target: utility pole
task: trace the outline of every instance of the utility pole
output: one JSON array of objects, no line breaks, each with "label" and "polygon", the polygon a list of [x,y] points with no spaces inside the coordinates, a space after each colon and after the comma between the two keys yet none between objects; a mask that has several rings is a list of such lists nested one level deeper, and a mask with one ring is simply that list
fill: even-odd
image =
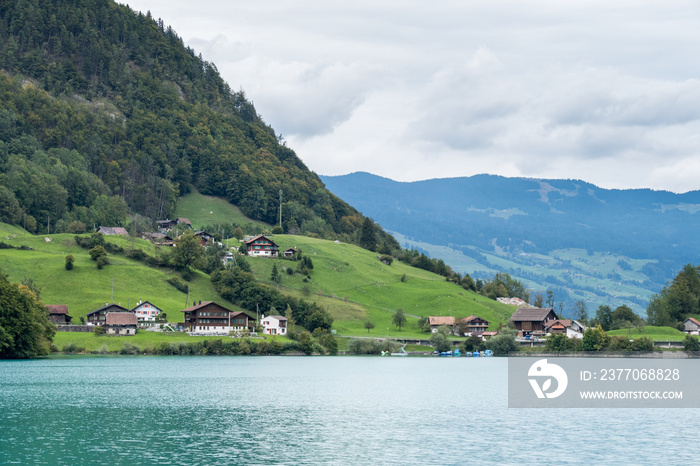
[{"label": "utility pole", "polygon": [[114,278],[112,278],[112,286],[111,299],[111,303],[114,303],[113,293],[114,291]]},{"label": "utility pole", "polygon": [[280,229],[282,226],[282,207],[283,191],[284,190],[280,189],[279,194],[280,197],[279,202],[279,223]]}]

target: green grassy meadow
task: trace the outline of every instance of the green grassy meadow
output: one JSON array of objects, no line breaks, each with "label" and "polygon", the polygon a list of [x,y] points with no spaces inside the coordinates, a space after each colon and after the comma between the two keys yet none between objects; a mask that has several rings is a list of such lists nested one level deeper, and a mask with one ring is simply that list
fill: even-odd
[{"label": "green grassy meadow", "polygon": [[[255,228],[260,232],[273,228],[265,223],[249,219],[241,213],[239,208],[231,204],[223,198],[204,195],[194,190],[180,198],[178,202],[175,217],[183,217],[189,219],[194,229],[199,229],[209,225],[221,225],[226,224],[249,225]],[[213,234],[216,232],[208,232]]]},{"label": "green grassy meadow", "polygon": [[646,337],[655,341],[680,341],[684,340],[686,335],[685,333],[674,328],[668,327],[645,326],[641,333],[635,328],[627,329],[612,330],[607,332],[609,336],[625,336],[634,339],[642,337]]}]

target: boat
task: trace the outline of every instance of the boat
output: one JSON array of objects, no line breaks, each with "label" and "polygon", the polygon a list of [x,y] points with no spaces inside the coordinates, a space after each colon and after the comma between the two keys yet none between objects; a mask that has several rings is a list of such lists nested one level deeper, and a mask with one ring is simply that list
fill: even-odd
[{"label": "boat", "polygon": [[489,349],[484,352],[484,356],[487,357],[492,357],[493,355],[493,351]]},{"label": "boat", "polygon": [[400,350],[402,351],[398,352],[393,352],[389,354],[392,356],[408,356],[409,353],[405,351],[404,347],[401,347]]}]

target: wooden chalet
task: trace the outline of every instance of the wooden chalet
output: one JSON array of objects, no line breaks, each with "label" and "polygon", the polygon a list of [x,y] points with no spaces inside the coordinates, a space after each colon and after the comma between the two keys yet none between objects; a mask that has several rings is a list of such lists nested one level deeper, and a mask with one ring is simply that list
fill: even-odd
[{"label": "wooden chalet", "polygon": [[233,330],[241,330],[254,327],[255,323],[255,319],[242,312],[235,312],[211,301],[201,302],[181,311],[184,313],[184,325],[187,331],[195,333],[220,334],[225,334]]},{"label": "wooden chalet", "polygon": [[431,331],[433,333],[437,332],[438,328],[443,325],[449,326],[451,332],[455,324],[455,318],[451,316],[429,316],[428,318]]},{"label": "wooden chalet", "polygon": [[691,335],[700,335],[700,322],[696,319],[691,317],[686,319],[683,323],[684,327],[684,332]]},{"label": "wooden chalet", "polygon": [[175,221],[176,225],[182,224],[187,225],[191,228],[193,226],[188,218],[177,218]]},{"label": "wooden chalet", "polygon": [[279,252],[279,247],[271,240],[263,235],[259,235],[245,242],[248,256],[267,257],[277,257]]},{"label": "wooden chalet", "polygon": [[115,335],[135,335],[137,327],[137,318],[136,314],[129,312],[108,312],[105,317],[105,322],[104,326],[106,334]]},{"label": "wooden chalet", "polygon": [[131,313],[133,312],[117,304],[112,303],[104,306],[87,314],[86,317],[87,325],[103,325],[106,321],[106,315],[111,312],[117,313],[122,312],[127,313]]},{"label": "wooden chalet", "polygon": [[68,310],[67,305],[45,305],[49,313],[49,317],[50,321],[56,324],[61,325],[70,324],[72,317],[68,314]]},{"label": "wooden chalet", "polygon": [[214,239],[214,236],[204,231],[198,231],[194,233],[194,236],[198,238],[202,246],[213,243]]},{"label": "wooden chalet", "polygon": [[511,316],[510,320],[518,330],[524,334],[530,334],[534,333],[539,334],[544,334],[548,323],[558,318],[552,308],[520,308]]},{"label": "wooden chalet", "polygon": [[556,320],[550,321],[546,324],[545,328],[545,332],[555,334],[566,333],[566,329],[571,326],[571,319],[557,319]]},{"label": "wooden chalet", "polygon": [[173,228],[174,228],[178,221],[174,220],[166,219],[164,220],[157,220],[156,223],[157,226],[160,231],[164,232]]},{"label": "wooden chalet", "polygon": [[469,335],[486,331],[491,322],[486,321],[486,320],[472,314],[471,316],[465,318],[458,321],[457,324],[459,331],[462,335]]},{"label": "wooden chalet", "polygon": [[296,247],[292,248],[289,248],[283,251],[283,257],[288,258],[295,258],[297,252]]}]

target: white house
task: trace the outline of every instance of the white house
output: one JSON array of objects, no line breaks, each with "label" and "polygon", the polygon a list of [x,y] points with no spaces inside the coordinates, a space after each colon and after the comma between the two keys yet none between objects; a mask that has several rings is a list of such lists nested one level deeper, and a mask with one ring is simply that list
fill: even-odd
[{"label": "white house", "polygon": [[261,320],[263,328],[263,334],[270,335],[287,335],[287,318],[282,316],[277,315],[273,316],[263,316]]},{"label": "white house", "polygon": [[154,305],[148,301],[138,302],[137,306],[132,309],[131,312],[135,313],[139,322],[154,322],[156,318],[162,311]]}]

